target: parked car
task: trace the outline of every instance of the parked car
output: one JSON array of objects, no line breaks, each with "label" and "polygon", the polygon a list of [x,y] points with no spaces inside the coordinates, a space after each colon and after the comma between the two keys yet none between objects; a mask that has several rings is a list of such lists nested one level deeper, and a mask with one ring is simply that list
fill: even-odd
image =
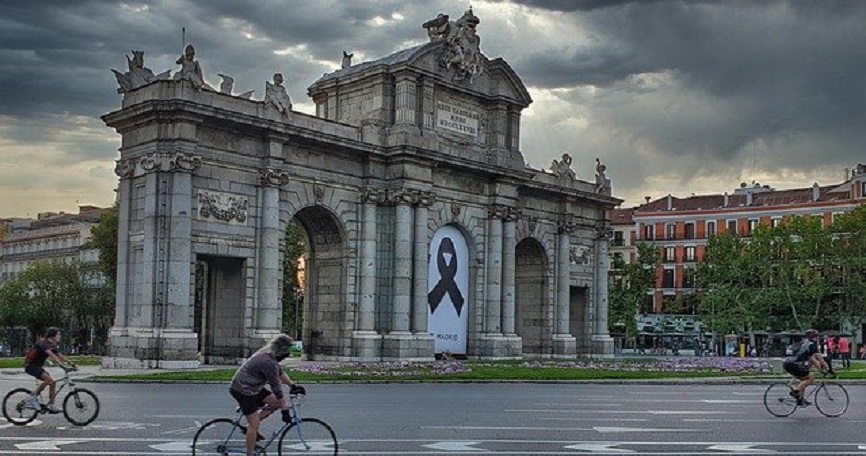
[{"label": "parked car", "polygon": [[8,357],[10,356],[10,352],[9,347],[3,344],[0,344],[0,357]]}]

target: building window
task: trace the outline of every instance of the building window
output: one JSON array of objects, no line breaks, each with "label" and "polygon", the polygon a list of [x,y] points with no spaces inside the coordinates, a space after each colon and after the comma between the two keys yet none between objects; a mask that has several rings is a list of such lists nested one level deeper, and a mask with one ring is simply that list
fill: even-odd
[{"label": "building window", "polygon": [[840,212],[834,212],[832,215],[832,223],[836,223],[837,221],[844,213]]},{"label": "building window", "polygon": [[663,272],[662,288],[674,288],[675,284],[675,273],[674,269],[665,269]]},{"label": "building window", "polygon": [[623,232],[621,231],[614,231],[613,236],[614,234],[612,246],[624,246],[624,239]]},{"label": "building window", "polygon": [[675,247],[665,247],[663,253],[664,256],[663,259],[666,262],[674,262],[675,260]]},{"label": "building window", "polygon": [[727,223],[727,232],[734,235],[737,235],[737,220],[728,220]]},{"label": "building window", "polygon": [[861,185],[861,197],[866,197],[866,182],[863,182]]},{"label": "building window", "polygon": [[815,214],[811,214],[813,218],[818,220],[823,228],[824,224],[824,219],[823,214],[819,213]]},{"label": "building window", "polygon": [[686,246],[685,249],[685,261],[695,261],[695,257],[696,247],[694,246]]},{"label": "building window", "polygon": [[749,219],[748,222],[748,231],[747,235],[750,236],[752,235],[754,231],[757,227],[759,223],[759,219]]},{"label": "building window", "polygon": [[644,240],[653,240],[654,238],[654,225],[644,225]]},{"label": "building window", "polygon": [[695,224],[693,223],[685,223],[684,228],[684,235],[685,239],[694,239],[695,237]]},{"label": "building window", "polygon": [[775,217],[771,219],[771,226],[774,228],[779,227],[781,224],[781,220],[783,220],[779,217]]},{"label": "building window", "polygon": [[614,258],[615,262],[623,262],[623,254],[618,252],[619,253],[614,253]]},{"label": "building window", "polygon": [[695,288],[695,269],[690,267],[683,270],[683,280],[682,278],[683,283],[682,288]]},{"label": "building window", "polygon": [[666,224],[665,229],[665,239],[675,239],[675,225],[673,224]]},{"label": "building window", "polygon": [[716,235],[716,222],[714,221],[707,221],[706,224],[706,231],[707,237],[711,237]]}]

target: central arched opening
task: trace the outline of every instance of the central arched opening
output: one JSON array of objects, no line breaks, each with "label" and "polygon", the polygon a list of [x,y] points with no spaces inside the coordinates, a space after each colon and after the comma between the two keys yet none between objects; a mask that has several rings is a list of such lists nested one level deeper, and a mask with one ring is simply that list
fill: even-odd
[{"label": "central arched opening", "polygon": [[[343,234],[338,219],[330,212],[319,205],[299,210],[287,228],[284,256],[286,262],[295,262],[293,280],[284,279],[283,308],[283,330],[301,341],[305,358],[310,359],[336,357],[340,356],[340,351],[347,324],[346,293],[346,267],[348,255]],[[285,287],[296,287],[293,290]]]},{"label": "central arched opening", "polygon": [[525,238],[517,244],[515,252],[515,332],[522,337],[522,345],[524,354],[544,354],[545,326],[545,304],[547,300],[548,290],[547,263],[544,249],[540,242],[533,238]]}]

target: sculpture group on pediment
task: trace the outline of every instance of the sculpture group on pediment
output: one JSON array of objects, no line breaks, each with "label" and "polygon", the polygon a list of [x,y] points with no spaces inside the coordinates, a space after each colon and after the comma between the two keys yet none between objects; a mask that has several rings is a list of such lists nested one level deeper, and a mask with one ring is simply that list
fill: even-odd
[{"label": "sculpture group on pediment", "polygon": [[203,72],[200,64],[195,58],[195,50],[194,45],[190,44],[185,47],[184,54],[177,59],[176,64],[181,64],[181,70],[174,75],[174,80],[188,80],[197,89],[213,90],[214,89],[204,82]]},{"label": "sculpture group on pediment", "polygon": [[119,94],[129,92],[157,80],[165,79],[169,79],[170,75],[170,69],[155,76],[151,69],[144,66],[144,51],[140,51],[132,50],[132,57],[126,56],[128,65],[128,71],[123,73],[113,69],[110,70],[113,72],[120,87],[116,90]]},{"label": "sculpture group on pediment", "polygon": [[561,160],[553,159],[551,166],[551,170],[558,178],[566,177],[572,180],[576,179],[575,171],[571,167],[572,162],[572,158],[569,154],[565,153],[561,156]]},{"label": "sculpture group on pediment", "polygon": [[284,114],[292,110],[292,104],[290,98],[283,84],[284,81],[282,73],[275,73],[273,76],[273,83],[266,81],[265,95],[264,102],[266,106],[273,106],[280,112]]},{"label": "sculpture group on pediment", "polygon": [[422,28],[426,29],[431,42],[445,41],[445,51],[439,58],[439,64],[448,71],[454,71],[453,80],[458,81],[466,80],[471,84],[484,70],[484,60],[480,50],[480,36],[476,33],[476,28],[480,21],[473,13],[471,8],[457,21],[449,21],[449,16],[441,13],[435,18],[422,24]]}]

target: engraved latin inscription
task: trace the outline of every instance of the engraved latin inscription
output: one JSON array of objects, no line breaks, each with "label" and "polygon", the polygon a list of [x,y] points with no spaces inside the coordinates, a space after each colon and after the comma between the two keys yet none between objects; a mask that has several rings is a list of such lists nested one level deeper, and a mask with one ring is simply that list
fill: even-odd
[{"label": "engraved latin inscription", "polygon": [[478,114],[474,110],[463,108],[452,104],[441,102],[437,102],[437,127],[472,136],[477,136],[478,132]]}]

